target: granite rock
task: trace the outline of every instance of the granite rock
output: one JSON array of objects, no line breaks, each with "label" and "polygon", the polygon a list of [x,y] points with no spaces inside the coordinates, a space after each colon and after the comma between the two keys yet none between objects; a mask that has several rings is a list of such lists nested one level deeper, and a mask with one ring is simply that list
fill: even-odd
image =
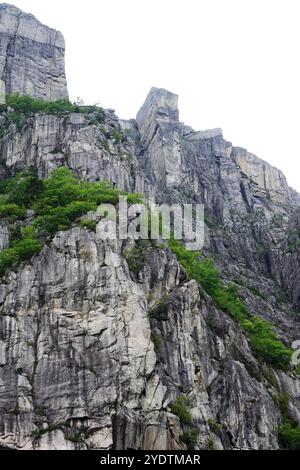
[{"label": "granite rock", "polygon": [[5,3],[0,3],[0,100],[4,101],[4,94],[18,93],[48,100],[54,100],[68,97],[64,60],[65,46],[64,39],[61,33],[42,24],[33,15],[25,13],[13,6]]}]

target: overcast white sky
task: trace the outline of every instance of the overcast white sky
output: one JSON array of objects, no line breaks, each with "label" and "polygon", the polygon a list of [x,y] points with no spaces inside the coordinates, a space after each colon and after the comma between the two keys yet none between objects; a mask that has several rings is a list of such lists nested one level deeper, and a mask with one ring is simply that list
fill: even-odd
[{"label": "overcast white sky", "polygon": [[300,36],[300,0],[74,0],[10,0],[18,7],[37,16],[39,20],[61,31],[66,38],[66,53],[67,75],[71,100],[79,96],[87,103],[100,102],[102,106],[114,108],[121,118],[133,118],[152,86],[162,87],[179,94],[180,119],[197,130],[216,127],[222,127],[224,137],[235,145],[242,146],[283,170],[291,186],[300,191],[300,152],[298,143],[300,99],[300,62],[299,58]]}]

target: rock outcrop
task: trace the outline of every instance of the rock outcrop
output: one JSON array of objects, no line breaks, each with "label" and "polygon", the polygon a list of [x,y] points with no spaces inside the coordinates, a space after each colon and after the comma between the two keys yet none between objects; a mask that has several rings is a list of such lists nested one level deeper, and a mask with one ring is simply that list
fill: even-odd
[{"label": "rock outcrop", "polygon": [[24,13],[12,5],[1,3],[0,8],[0,90],[2,102],[5,94],[18,93],[48,100],[53,100],[68,97],[65,73],[64,56],[65,48],[64,39],[61,33],[42,24],[32,15]]},{"label": "rock outcrop", "polygon": [[[0,446],[21,449],[185,449],[187,445],[200,449],[279,449],[282,445],[277,433],[282,417],[278,396],[289,396],[289,412],[300,425],[300,380],[294,368],[283,371],[267,363],[255,354],[242,327],[189,276],[164,242],[104,241],[92,230],[76,226],[56,233],[39,254],[8,271],[0,280]],[[54,168],[65,165],[86,181],[109,181],[122,190],[141,193],[160,202],[173,203],[199,202],[205,204],[206,242],[203,253],[213,259],[221,271],[224,283],[232,283],[252,315],[268,320],[287,348],[300,337],[300,319],[297,310],[300,304],[299,255],[299,195],[290,189],[282,173],[257,157],[225,140],[220,129],[196,131],[180,122],[176,95],[165,90],[152,88],[136,119],[121,122],[112,110],[105,110],[99,121],[93,111],[68,113],[58,116],[36,113],[16,123],[6,118],[9,110],[0,117],[0,180],[4,179],[25,168],[36,167],[40,177],[47,177]],[[191,445],[191,428],[182,422],[172,406],[178,397],[186,397],[195,434]],[[11,235],[10,223],[4,219],[0,223],[0,252],[8,248]]]}]

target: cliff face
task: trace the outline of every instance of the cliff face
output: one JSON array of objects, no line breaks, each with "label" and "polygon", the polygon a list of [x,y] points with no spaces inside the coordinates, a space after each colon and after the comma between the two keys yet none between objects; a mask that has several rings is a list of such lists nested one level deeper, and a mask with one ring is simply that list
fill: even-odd
[{"label": "cliff face", "polygon": [[[162,249],[146,249],[145,264],[138,274],[138,279],[133,279],[118,243],[104,243],[92,232],[76,228],[59,233],[42,254],[16,273],[11,273],[1,288],[1,384],[6,393],[1,396],[1,444],[29,448],[127,448],[168,449],[185,448],[180,439],[181,431],[178,417],[171,413],[168,406],[182,392],[191,397],[191,411],[200,431],[199,446],[206,449],[210,435],[209,419],[222,423],[221,435],[215,439],[217,447],[233,448],[277,448],[278,442],[275,429],[280,419],[280,414],[272,399],[270,386],[265,379],[257,380],[252,374],[261,368],[236,324],[224,313],[216,309],[209,298],[200,294],[196,281],[187,281],[185,274],[173,255]],[[149,313],[153,304],[167,297],[163,320],[155,320],[150,328]],[[151,336],[153,329],[161,338],[161,349],[155,352]],[[299,388],[293,388],[293,379],[284,375],[284,386],[297,395]],[[13,413],[17,402],[19,407],[17,415]]]},{"label": "cliff face", "polygon": [[[44,247],[40,254],[7,272],[0,281],[0,445],[16,448],[37,449],[127,449],[185,449],[194,432],[193,444],[194,448],[247,449],[278,449],[282,444],[277,434],[283,418],[277,396],[289,396],[288,410],[295,423],[300,424],[300,379],[293,368],[282,371],[255,354],[244,329],[193,279],[189,276],[166,244],[133,241],[104,241],[90,229],[75,227],[58,233]],[[47,177],[54,168],[65,164],[85,181],[109,180],[125,191],[143,193],[146,198],[155,196],[159,202],[202,202],[206,209],[206,242],[203,252],[214,260],[221,271],[225,283],[232,281],[251,313],[270,322],[280,338],[287,346],[300,337],[299,306],[299,197],[288,185],[282,173],[245,150],[235,147],[224,139],[219,129],[198,132],[180,123],[176,95],[164,90],[153,88],[135,120],[121,121],[108,109],[99,123],[92,112],[70,113],[58,116],[39,113],[25,119],[21,126],[2,124],[0,174],[2,179],[31,166],[36,166],[40,177]],[[11,230],[7,220],[1,219],[0,251],[8,247]],[[173,405],[182,396],[189,413],[187,423]]]},{"label": "cliff face", "polygon": [[11,5],[0,3],[0,91],[2,95],[2,103],[6,93],[19,93],[49,100],[54,100],[67,97],[68,95],[65,73],[64,56],[65,46],[62,34],[41,24],[34,16],[25,13]]}]

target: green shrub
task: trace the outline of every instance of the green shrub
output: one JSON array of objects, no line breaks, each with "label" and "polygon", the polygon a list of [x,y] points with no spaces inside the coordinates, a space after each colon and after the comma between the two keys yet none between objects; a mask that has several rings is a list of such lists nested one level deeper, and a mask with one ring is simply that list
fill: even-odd
[{"label": "green shrub", "polygon": [[177,257],[182,265],[185,269],[191,278],[192,278],[199,282],[208,293],[212,293],[215,292],[222,287],[219,270],[215,267],[212,260],[208,259],[202,259],[200,262],[201,253],[196,251],[187,250],[180,242],[173,239],[169,239],[169,245],[172,251]]},{"label": "green shrub", "polygon": [[122,193],[120,193],[127,196],[128,205],[129,204],[141,204],[143,201],[143,196],[141,194],[135,193],[130,194]]},{"label": "green shrub", "polygon": [[130,271],[135,272],[137,271],[137,267],[136,258],[137,254],[136,252],[136,248],[132,248],[132,249],[125,251],[123,255],[126,260]]},{"label": "green shrub", "polygon": [[[39,180],[35,168],[20,173],[13,177],[0,182],[0,217],[4,217],[14,221],[25,218],[27,208],[33,208],[35,217],[31,225],[25,228],[15,225],[10,230],[10,246],[0,254],[0,276],[14,264],[27,259],[39,252],[42,247],[40,241],[54,236],[57,231],[67,229],[82,216],[89,211],[95,211],[101,203],[118,204],[120,194],[125,194],[113,188],[111,184],[106,182],[98,182],[92,183],[79,180],[72,171],[64,167],[60,167],[53,171],[48,179]],[[141,196],[137,194],[128,195],[128,203],[141,203]],[[88,226],[95,229],[95,221]]]},{"label": "green shrub", "polygon": [[208,444],[208,450],[216,450],[216,443],[214,437],[210,437],[208,440],[207,446]]},{"label": "green shrub", "polygon": [[37,239],[33,238],[25,238],[16,242],[13,246],[8,248],[4,250],[0,253],[0,275],[4,274],[6,270],[10,268],[16,263],[30,259],[34,255],[40,252],[42,248],[41,243]]},{"label": "green shrub", "polygon": [[91,220],[85,219],[87,220],[81,220],[80,223],[81,226],[95,232],[96,230],[97,225],[97,221],[95,220]]},{"label": "green shrub", "polygon": [[129,269],[133,272],[137,272],[140,264],[145,263],[146,259],[145,247],[143,246],[136,246],[124,252],[123,256],[124,256],[127,262]]},{"label": "green shrub", "polygon": [[40,237],[47,237],[55,235],[55,233],[61,230],[68,230],[71,226],[71,222],[59,208],[58,207],[57,213],[52,215],[47,215],[38,217],[34,222],[34,226],[35,226]]},{"label": "green shrub", "polygon": [[29,208],[33,201],[41,192],[43,188],[41,180],[39,180],[36,168],[31,168],[27,170],[19,173],[16,176],[8,178],[4,180],[0,181],[0,194],[5,196],[7,203],[14,204],[25,207]]},{"label": "green shrub", "polygon": [[154,349],[157,354],[159,354],[161,349],[162,340],[161,336],[154,332],[152,332],[151,337],[152,341],[154,345]]},{"label": "green shrub", "polygon": [[243,300],[238,297],[237,287],[233,284],[225,285],[221,278],[220,273],[211,260],[202,258],[200,253],[187,250],[179,241],[172,239],[169,242],[169,246],[191,278],[196,280],[214,300],[218,307],[228,312],[233,318],[241,323],[244,330],[250,341],[251,346],[255,353],[269,363],[278,368],[285,370],[289,368],[293,351],[285,346],[274,331],[271,324],[264,320],[251,314]]},{"label": "green shrub", "polygon": [[30,96],[26,96],[15,93],[16,94],[10,94],[6,96],[6,105],[0,105],[0,111],[3,112],[9,107],[13,108],[14,112],[25,115],[29,115],[41,112],[52,115],[58,115],[60,116],[67,113],[81,113],[88,114],[95,113],[97,119],[103,119],[103,109],[97,106],[82,106],[70,102],[66,97],[55,101],[48,101],[41,99],[34,98]]},{"label": "green shrub", "polygon": [[[126,195],[129,203],[140,203],[142,196],[137,194],[128,195],[117,190],[109,182],[87,182],[79,180],[72,171],[64,167],[59,167],[51,173],[49,179],[42,180],[43,188],[42,193],[34,204],[34,208],[39,215],[43,215],[50,214],[52,209],[56,207],[68,207],[69,212],[76,207],[74,204],[79,205],[79,202],[86,203],[87,209],[83,208],[86,211],[95,209],[102,203],[118,204],[120,195]],[[73,218],[79,216],[82,211],[78,210],[75,214],[68,214]]]},{"label": "green shrub", "polygon": [[113,137],[115,141],[115,143],[119,144],[120,142],[121,144],[122,138],[123,137],[121,132],[116,129],[114,129],[113,132]]},{"label": "green shrub", "polygon": [[73,221],[88,212],[92,210],[96,210],[97,204],[91,202],[85,201],[74,201],[64,207],[60,207],[62,206],[51,208],[48,205],[48,214],[36,218],[34,225],[37,229],[39,234],[48,235],[54,235],[58,231],[67,229],[71,227]]},{"label": "green shrub", "polygon": [[284,447],[291,450],[300,450],[300,427],[297,423],[289,413],[289,408],[290,398],[287,393],[277,393],[279,394],[273,397],[275,402],[278,406],[281,413],[283,423],[279,426],[278,431],[278,435],[281,442]]},{"label": "green shrub", "polygon": [[0,105],[0,113],[8,111],[8,107],[13,108],[5,116],[6,120],[5,124],[1,126],[1,131],[0,136],[3,136],[6,128],[12,123],[14,123],[20,131],[26,122],[26,119],[37,113],[44,113],[49,115],[53,115],[61,117],[71,113],[78,113],[90,115],[90,119],[91,123],[95,122],[96,124],[103,123],[105,119],[105,114],[103,109],[98,106],[89,106],[79,105],[71,102],[65,98],[54,101],[48,101],[18,94],[10,94],[6,96],[6,104]]},{"label": "green shrub", "polygon": [[12,249],[16,251],[19,259],[22,261],[29,259],[40,251],[42,247],[40,243],[37,239],[31,238],[25,238],[15,243],[17,244],[14,244]]},{"label": "green shrub", "polygon": [[186,424],[188,425],[192,423],[192,416],[190,412],[190,399],[184,396],[180,396],[176,398],[176,399],[170,406],[172,413],[178,416],[180,420],[181,424]]},{"label": "green shrub", "polygon": [[182,433],[180,438],[183,443],[186,444],[186,445],[189,450],[193,450],[197,443],[199,433],[197,429],[196,428],[192,428]]},{"label": "green shrub", "polygon": [[11,248],[9,248],[4,250],[0,253],[0,275],[3,275],[5,271],[18,261],[17,251]]},{"label": "green shrub", "polygon": [[290,365],[292,350],[286,348],[282,342],[278,338],[271,324],[260,318],[253,316],[251,320],[243,321],[243,326],[245,331],[248,335],[252,348],[256,353],[258,355],[262,357],[269,363],[283,370],[288,369]]},{"label": "green shrub", "polygon": [[274,399],[278,406],[281,412],[282,416],[284,420],[288,419],[288,413],[290,398],[288,394],[284,393],[280,393],[274,397]]},{"label": "green shrub", "polygon": [[24,219],[26,215],[26,209],[23,208],[16,204],[12,203],[9,203],[5,204],[0,204],[0,218],[5,218],[10,220],[11,221],[15,221],[19,219]]},{"label": "green shrub", "polygon": [[222,424],[219,423],[213,419],[209,419],[208,422],[209,427],[212,432],[216,434],[222,429]]},{"label": "green shrub", "polygon": [[284,447],[290,450],[300,450],[300,427],[298,427],[289,422],[286,422],[280,426],[279,429],[278,434],[279,432],[279,437]]},{"label": "green shrub", "polygon": [[[52,172],[49,178],[42,181],[43,189],[34,202],[33,207],[38,216],[35,221],[34,224],[39,234],[43,236],[53,236],[57,231],[66,229],[70,227],[74,221],[89,211],[95,211],[100,204],[105,203],[117,204],[122,193],[112,187],[111,183],[103,182],[85,182],[80,180],[74,175],[72,171],[64,167],[60,167]],[[141,202],[141,196],[137,194],[132,194],[128,199],[129,202]]]}]

